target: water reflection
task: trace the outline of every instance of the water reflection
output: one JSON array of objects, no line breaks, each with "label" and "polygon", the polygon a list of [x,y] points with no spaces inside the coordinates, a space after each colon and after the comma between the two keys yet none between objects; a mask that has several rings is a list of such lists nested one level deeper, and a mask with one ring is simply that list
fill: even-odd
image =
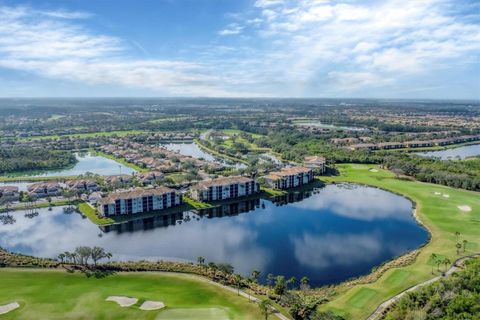
[{"label": "water reflection", "polygon": [[190,156],[199,159],[203,159],[207,161],[218,163],[228,167],[242,168],[246,168],[246,165],[242,163],[233,163],[227,162],[222,159],[217,158],[201,149],[196,143],[169,143],[167,144],[163,144],[162,146],[171,151],[177,152],[181,154],[186,156]]},{"label": "water reflection", "polygon": [[[70,168],[57,170],[31,171],[22,172],[15,174],[11,174],[11,176],[21,176],[44,177],[67,176],[75,176],[85,174],[88,172],[94,174],[106,176],[120,174],[131,174],[137,171],[113,160],[100,156],[93,155],[89,153],[83,153],[81,154],[75,154],[78,161],[75,165]],[[26,188],[26,184],[16,183],[16,185],[22,188]],[[12,185],[10,182],[8,185]]]},{"label": "water reflection", "polygon": [[314,285],[328,284],[366,273],[373,267],[392,257],[419,246],[427,240],[427,233],[411,218],[411,204],[408,200],[381,190],[364,187],[350,187],[329,185],[324,188],[305,192],[294,192],[271,200],[261,199],[249,199],[204,210],[183,212],[134,220],[123,224],[99,228],[77,214],[66,215],[61,208],[41,209],[39,216],[29,219],[19,212],[14,213],[16,223],[0,225],[0,245],[14,251],[46,257],[54,257],[60,252],[72,249],[79,245],[100,246],[113,253],[116,260],[165,259],[185,261],[195,261],[198,256],[204,256],[208,261],[232,263],[237,273],[248,274],[254,269],[260,270],[264,279],[268,273],[297,277],[308,276]]},{"label": "water reflection", "polygon": [[468,157],[476,156],[480,155],[480,144],[472,145],[442,150],[435,151],[419,152],[415,154],[430,157],[434,157],[439,158],[443,160],[450,159],[464,159]]}]

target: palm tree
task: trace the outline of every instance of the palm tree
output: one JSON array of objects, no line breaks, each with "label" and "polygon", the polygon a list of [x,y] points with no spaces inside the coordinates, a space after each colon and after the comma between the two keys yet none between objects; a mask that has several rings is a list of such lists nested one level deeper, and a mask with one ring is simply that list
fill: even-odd
[{"label": "palm tree", "polygon": [[460,249],[462,248],[462,244],[457,242],[456,245],[456,247],[457,255],[461,254],[460,253]]},{"label": "palm tree", "polygon": [[301,288],[304,290],[309,288],[309,283],[310,281],[308,277],[304,276],[305,277],[302,277],[300,281],[301,285]]},{"label": "palm tree", "polygon": [[258,279],[260,275],[260,271],[256,270],[253,270],[251,274],[251,278],[254,283],[258,283]]},{"label": "palm tree", "polygon": [[431,270],[432,275],[434,274],[434,270],[433,267],[436,263],[437,259],[437,255],[434,253],[432,253],[430,257],[430,259],[433,263],[432,264],[432,272]]},{"label": "palm tree", "polygon": [[271,312],[271,307],[272,305],[270,301],[271,300],[265,299],[259,303],[259,307],[261,311],[261,312],[264,316],[264,319],[267,320],[269,315]]},{"label": "palm tree", "polygon": [[94,266],[96,266],[98,261],[104,258],[106,258],[107,254],[105,250],[103,248],[95,246],[96,247],[91,248],[90,251],[90,256],[92,259],[94,263]]},{"label": "palm tree", "polygon": [[65,260],[66,256],[64,253],[60,253],[58,256],[58,258],[61,262],[63,264],[64,262],[64,258]]},{"label": "palm tree", "polygon": [[287,289],[289,285],[290,287],[291,285],[291,289],[294,289],[296,281],[296,278],[294,277],[292,277],[288,279],[286,283],[287,285]]},{"label": "palm tree", "polygon": [[200,266],[204,265],[205,259],[204,257],[199,256],[198,258],[197,256],[197,261],[198,265],[202,265]]},{"label": "palm tree", "polygon": [[443,262],[445,266],[445,273],[447,270],[448,265],[452,264],[451,263],[451,260],[449,258],[445,258],[443,261]]},{"label": "palm tree", "polygon": [[107,260],[108,258],[109,263],[113,255],[111,254],[113,253],[107,252],[106,255]]},{"label": "palm tree", "polygon": [[235,274],[233,278],[234,278],[234,282],[237,289],[237,295],[241,294],[240,293],[240,289],[242,282],[242,277],[240,275],[236,274]]}]

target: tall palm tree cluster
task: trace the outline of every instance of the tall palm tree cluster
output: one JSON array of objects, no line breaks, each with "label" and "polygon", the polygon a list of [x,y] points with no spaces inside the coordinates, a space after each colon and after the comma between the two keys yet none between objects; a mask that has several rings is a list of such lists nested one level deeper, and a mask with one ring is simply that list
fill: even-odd
[{"label": "tall palm tree cluster", "polygon": [[81,246],[76,248],[73,252],[66,251],[60,254],[56,257],[63,263],[69,263],[74,265],[78,265],[89,266],[91,260],[94,266],[97,266],[98,261],[103,260],[101,259],[106,259],[110,260],[113,254],[106,252],[104,248],[98,247],[97,246],[91,247],[85,246]]}]

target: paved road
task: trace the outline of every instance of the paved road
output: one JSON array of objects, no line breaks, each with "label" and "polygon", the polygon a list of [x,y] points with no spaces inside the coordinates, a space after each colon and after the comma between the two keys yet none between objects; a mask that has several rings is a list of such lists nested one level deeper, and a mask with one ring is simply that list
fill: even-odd
[{"label": "paved road", "polygon": [[[377,309],[369,316],[367,320],[374,320],[378,318],[383,311],[393,303],[397,301],[402,297],[408,293],[417,290],[417,289],[430,284],[444,277],[442,274],[433,278],[416,285],[405,290],[393,297],[387,300],[377,307]],[[459,265],[466,260],[476,257],[480,256],[480,253],[476,253],[468,256],[465,256],[456,260],[449,269],[445,272],[445,276],[451,275],[454,272],[459,269]]]}]

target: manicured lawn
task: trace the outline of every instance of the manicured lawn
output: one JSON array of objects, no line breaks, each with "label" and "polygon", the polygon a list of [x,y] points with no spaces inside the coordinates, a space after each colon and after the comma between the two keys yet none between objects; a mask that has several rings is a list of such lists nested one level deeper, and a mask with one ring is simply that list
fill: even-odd
[{"label": "manicured lawn", "polygon": [[55,135],[39,136],[24,138],[19,139],[23,141],[29,140],[52,139],[57,139],[62,137],[81,138],[86,138],[98,136],[111,136],[115,135],[120,136],[124,136],[132,134],[139,134],[144,133],[147,131],[137,130],[131,130],[127,131],[113,131],[103,132],[81,133],[77,134]]},{"label": "manicured lawn", "polygon": [[[415,262],[409,266],[388,270],[375,282],[363,285],[358,285],[348,289],[334,298],[329,302],[321,306],[321,309],[328,309],[339,313],[350,319],[365,319],[385,300],[405,289],[432,277],[432,268],[430,256],[434,253],[448,257],[452,261],[458,258],[455,246],[457,239],[455,232],[460,232],[458,239],[461,243],[465,238],[468,242],[466,253],[462,251],[460,255],[466,255],[478,251],[480,243],[480,193],[413,181],[397,179],[391,172],[381,169],[377,166],[369,165],[346,164],[337,166],[341,174],[335,177],[321,177],[324,182],[352,182],[374,186],[404,195],[416,203],[416,212],[419,219],[429,230],[432,237],[430,242],[422,248]],[[461,211],[458,206],[468,205],[473,210],[469,212]],[[379,171],[374,173],[370,170],[375,169]],[[379,292],[374,295],[370,292]],[[434,271],[438,273],[435,266]]]},{"label": "manicured lawn", "polygon": [[139,172],[148,172],[148,169],[143,168],[133,163],[127,161],[126,159],[122,158],[118,158],[114,156],[103,152],[90,149],[90,152],[91,154],[101,156],[115,161],[133,169]]},{"label": "manicured lawn", "polygon": [[[0,305],[16,301],[22,306],[18,309],[2,316],[2,319],[179,319],[187,320],[192,319],[210,319],[214,320],[227,319],[261,319],[262,317],[256,304],[235,294],[187,275],[158,273],[120,273],[102,278],[88,278],[79,273],[70,274],[62,270],[45,270],[11,269],[0,269]],[[122,308],[114,302],[105,301],[107,296],[130,296],[141,300],[161,301],[166,305],[166,309],[158,311],[147,311],[141,310],[136,306]]]}]

